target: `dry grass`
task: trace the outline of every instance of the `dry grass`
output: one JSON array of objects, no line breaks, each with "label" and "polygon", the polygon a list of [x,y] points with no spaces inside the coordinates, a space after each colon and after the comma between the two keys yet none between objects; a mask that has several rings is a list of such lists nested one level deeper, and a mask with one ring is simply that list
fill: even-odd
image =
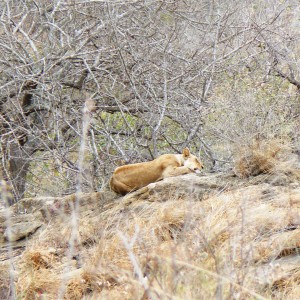
[{"label": "dry grass", "polygon": [[259,139],[255,139],[245,145],[236,147],[237,149],[234,161],[234,171],[238,176],[243,177],[255,176],[261,174],[266,174],[283,173],[296,176],[298,179],[300,175],[299,169],[295,167],[295,157],[292,153],[292,148],[288,143],[278,139],[263,140]]},{"label": "dry grass", "polygon": [[[63,285],[64,299],[213,299],[221,296],[228,299],[249,299],[280,298],[293,299],[299,295],[298,285],[300,264],[299,249],[300,190],[294,189],[291,194],[280,188],[262,184],[245,187],[236,190],[228,191],[209,197],[203,201],[185,200],[174,198],[164,202],[137,201],[128,206],[122,206],[122,202],[101,214],[92,210],[82,213],[78,220],[78,236],[72,258],[68,256],[71,228],[68,217],[55,219],[40,235],[30,242],[18,265],[17,294],[20,299],[57,299]],[[280,268],[276,268],[276,262],[280,263]]]}]

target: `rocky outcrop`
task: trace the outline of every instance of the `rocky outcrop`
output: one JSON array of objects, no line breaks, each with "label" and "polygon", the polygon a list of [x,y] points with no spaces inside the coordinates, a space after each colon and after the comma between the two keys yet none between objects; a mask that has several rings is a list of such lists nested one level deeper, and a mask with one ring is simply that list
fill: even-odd
[{"label": "rocky outcrop", "polygon": [[[17,241],[32,235],[41,227],[53,218],[70,214],[75,207],[75,203],[78,202],[78,211],[87,213],[91,211],[95,213],[100,214],[104,211],[117,205],[121,208],[128,206],[139,201],[160,202],[164,202],[173,198],[188,199],[192,197],[193,201],[199,201],[227,191],[241,188],[247,186],[259,186],[263,189],[264,197],[275,197],[278,190],[274,191],[274,186],[281,186],[283,190],[287,187],[294,190],[300,185],[296,180],[290,179],[285,175],[279,176],[264,175],[253,177],[250,179],[240,179],[232,173],[214,173],[204,175],[189,174],[182,176],[166,178],[165,180],[149,184],[149,185],[134,192],[130,193],[123,197],[109,191],[102,192],[75,194],[63,197],[47,197],[25,198],[9,208],[9,212],[3,208],[0,212],[0,242],[11,241]],[[269,192],[265,190],[273,190],[273,194]],[[264,187],[268,184],[267,188]]]},{"label": "rocky outcrop", "polygon": [[166,178],[162,181],[152,183],[147,186],[127,195],[123,197],[122,201],[125,205],[129,205],[133,202],[145,200],[152,202],[161,201],[161,202],[169,200],[173,197],[186,198],[193,196],[193,200],[199,201],[212,196],[212,195],[248,186],[259,186],[263,184],[268,184],[275,187],[283,187],[293,189],[300,186],[298,179],[290,177],[284,174],[273,174],[275,175],[266,174],[243,179],[238,177],[232,172],[228,173],[214,173],[203,175],[190,174],[182,176]]},{"label": "rocky outcrop", "polygon": [[[78,202],[78,211],[87,213],[92,210],[96,211],[100,214],[102,211],[107,209],[113,204],[113,200],[116,199],[116,194],[111,192],[95,192],[97,193],[79,194],[73,194],[69,196],[61,197],[47,197],[25,198],[7,209],[2,208],[0,211],[0,255],[1,253],[1,247],[5,253],[9,241],[11,242],[22,241],[22,245],[24,244],[22,240],[26,238],[32,238],[38,229],[42,229],[50,220],[70,214],[75,207],[75,203]],[[14,243],[12,248],[19,248],[18,243]]]},{"label": "rocky outcrop", "polygon": [[[47,269],[51,268],[51,262],[61,259],[61,263],[56,265],[51,274],[60,274],[63,268],[67,268],[67,280],[85,282],[86,274],[83,268],[88,264],[91,248],[96,247],[96,253],[101,252],[112,240],[114,248],[105,259],[117,261],[115,256],[121,250],[114,243],[118,230],[125,230],[139,220],[139,224],[150,228],[149,236],[155,235],[162,244],[159,249],[165,249],[165,242],[172,243],[174,249],[182,242],[185,249],[191,249],[190,259],[201,261],[203,254],[219,260],[218,267],[223,277],[235,281],[239,280],[235,272],[243,275],[243,284],[259,291],[270,289],[280,289],[291,280],[296,280],[300,264],[299,256],[300,248],[300,185],[297,179],[285,174],[266,174],[243,179],[237,177],[232,173],[214,173],[201,175],[191,174],[169,178],[149,185],[123,197],[109,191],[85,194],[76,194],[64,197],[44,197],[23,199],[8,209],[0,211],[0,260],[5,262],[14,257],[21,262],[29,258],[20,254],[27,249],[31,249],[29,260],[35,264],[40,264]],[[72,236],[70,226],[75,211],[78,232],[72,243],[73,252],[70,265],[66,265],[66,261],[63,256],[72,242],[64,241],[63,237]],[[91,278],[109,278],[101,281],[104,287],[121,284],[126,276],[118,278],[118,273],[107,275],[95,273]],[[35,243],[39,243],[39,239],[43,239],[44,249],[33,250]],[[150,257],[139,259],[142,261],[150,259],[146,264],[148,269],[152,263]],[[182,235],[181,240],[174,237],[184,230],[187,235]],[[195,240],[198,245],[194,253]],[[123,259],[124,253],[117,257]],[[133,235],[131,228],[128,234]]]},{"label": "rocky outcrop", "polygon": [[38,228],[42,226],[43,222],[35,219],[33,215],[22,215],[20,216],[12,217],[7,220],[7,221],[3,223],[5,230],[3,235],[5,240],[12,242],[14,242],[23,239],[36,232]]}]

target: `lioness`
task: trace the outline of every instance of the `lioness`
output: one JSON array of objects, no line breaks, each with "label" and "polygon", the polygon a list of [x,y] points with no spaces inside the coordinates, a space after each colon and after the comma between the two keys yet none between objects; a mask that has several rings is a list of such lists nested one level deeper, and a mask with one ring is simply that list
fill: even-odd
[{"label": "lioness", "polygon": [[188,148],[185,148],[182,154],[168,154],[162,155],[152,161],[133,164],[126,165],[116,168],[110,180],[110,188],[117,193],[124,195],[132,191],[136,190],[149,184],[168,177],[176,176],[194,172],[199,174],[203,166],[199,159],[195,156],[191,154]]}]

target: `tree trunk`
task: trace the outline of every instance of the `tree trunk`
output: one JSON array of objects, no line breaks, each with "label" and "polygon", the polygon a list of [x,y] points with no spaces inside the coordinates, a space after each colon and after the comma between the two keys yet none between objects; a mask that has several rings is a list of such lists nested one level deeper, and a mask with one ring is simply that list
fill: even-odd
[{"label": "tree trunk", "polygon": [[29,168],[29,163],[22,148],[17,144],[16,143],[12,143],[9,150],[10,154],[10,156],[8,159],[8,168],[10,176],[11,184],[12,184],[15,197],[15,202],[23,198],[24,197],[26,178],[27,172]]}]

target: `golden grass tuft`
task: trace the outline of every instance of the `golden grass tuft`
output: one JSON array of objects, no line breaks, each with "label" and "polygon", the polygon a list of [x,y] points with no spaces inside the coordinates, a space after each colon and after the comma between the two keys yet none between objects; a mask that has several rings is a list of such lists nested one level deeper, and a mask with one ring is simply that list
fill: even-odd
[{"label": "golden grass tuft", "polygon": [[[17,296],[22,299],[34,299],[42,296],[47,299],[56,299],[61,286],[65,287],[65,299],[168,299],[215,299],[217,290],[227,299],[242,298],[261,299],[258,294],[282,296],[287,294],[296,295],[295,285],[299,279],[295,272],[292,278],[290,274],[293,265],[288,263],[290,257],[294,257],[299,249],[299,208],[300,190],[295,189],[290,195],[279,188],[264,184],[223,191],[202,201],[178,199],[174,197],[165,202],[151,202],[139,200],[122,210],[118,204],[100,215],[91,211],[78,218],[78,240],[76,244],[76,257],[71,257],[71,263],[67,265],[67,240],[70,230],[67,220],[59,225],[52,223],[37,239],[28,246],[21,259],[17,284]],[[288,259],[286,265],[276,273],[273,280],[273,261]],[[59,241],[58,229],[65,234],[64,241]],[[66,265],[71,267],[66,271]],[[274,196],[265,198],[269,194]]]},{"label": "golden grass tuft", "polygon": [[35,270],[52,268],[51,267],[52,263],[54,259],[54,257],[52,254],[45,252],[44,253],[40,251],[28,251],[24,253],[24,261],[26,265],[27,268],[31,268]]},{"label": "golden grass tuft", "polygon": [[234,160],[234,170],[237,175],[244,178],[246,177],[259,175],[260,174],[272,174],[282,172],[296,175],[298,177],[300,176],[300,172],[294,166],[294,160],[291,159],[292,155],[292,149],[290,145],[278,139],[265,140],[255,139],[248,144],[243,146],[238,146]]},{"label": "golden grass tuft", "polygon": [[101,274],[101,272],[94,269],[84,270],[78,278],[74,278],[70,280],[67,284],[67,290],[65,296],[66,299],[81,299],[85,296],[94,293],[98,293],[105,289],[109,290],[117,284],[114,278],[107,274]]},{"label": "golden grass tuft", "polygon": [[285,277],[280,279],[273,282],[271,288],[273,292],[274,295],[281,293],[285,294],[284,299],[290,299],[292,300],[299,299],[300,291],[299,287],[300,285],[300,269],[299,267],[294,270],[293,274],[290,274]]},{"label": "golden grass tuft", "polygon": [[28,249],[23,253],[21,262],[19,266],[21,274],[18,278],[16,285],[17,290],[17,294],[21,296],[22,299],[35,299],[39,297],[47,297],[47,299],[55,299],[56,296],[59,289],[60,279],[54,271],[53,273],[53,269],[58,262],[58,259],[55,253],[55,249],[52,248],[47,250],[42,250]]},{"label": "golden grass tuft", "polygon": [[57,295],[60,287],[60,280],[59,276],[48,269],[41,269],[37,271],[29,271],[24,274],[18,278],[16,286],[17,288],[17,294],[20,298],[25,300],[38,299],[43,297],[46,299],[57,299]]},{"label": "golden grass tuft", "polygon": [[166,241],[174,239],[178,236],[182,230],[185,223],[187,214],[186,205],[183,201],[179,200],[171,203],[171,206],[168,202],[162,210],[158,209],[158,214],[157,214],[149,220],[148,227],[152,228],[155,232],[156,237],[162,241]]},{"label": "golden grass tuft", "polygon": [[[299,299],[300,291],[300,275],[298,270],[298,277],[299,278],[295,279],[294,278],[290,280],[288,285],[284,285],[284,286],[286,289],[286,291],[283,291],[283,295],[285,295],[280,299],[292,300]],[[279,300],[279,297],[278,298]]]}]

